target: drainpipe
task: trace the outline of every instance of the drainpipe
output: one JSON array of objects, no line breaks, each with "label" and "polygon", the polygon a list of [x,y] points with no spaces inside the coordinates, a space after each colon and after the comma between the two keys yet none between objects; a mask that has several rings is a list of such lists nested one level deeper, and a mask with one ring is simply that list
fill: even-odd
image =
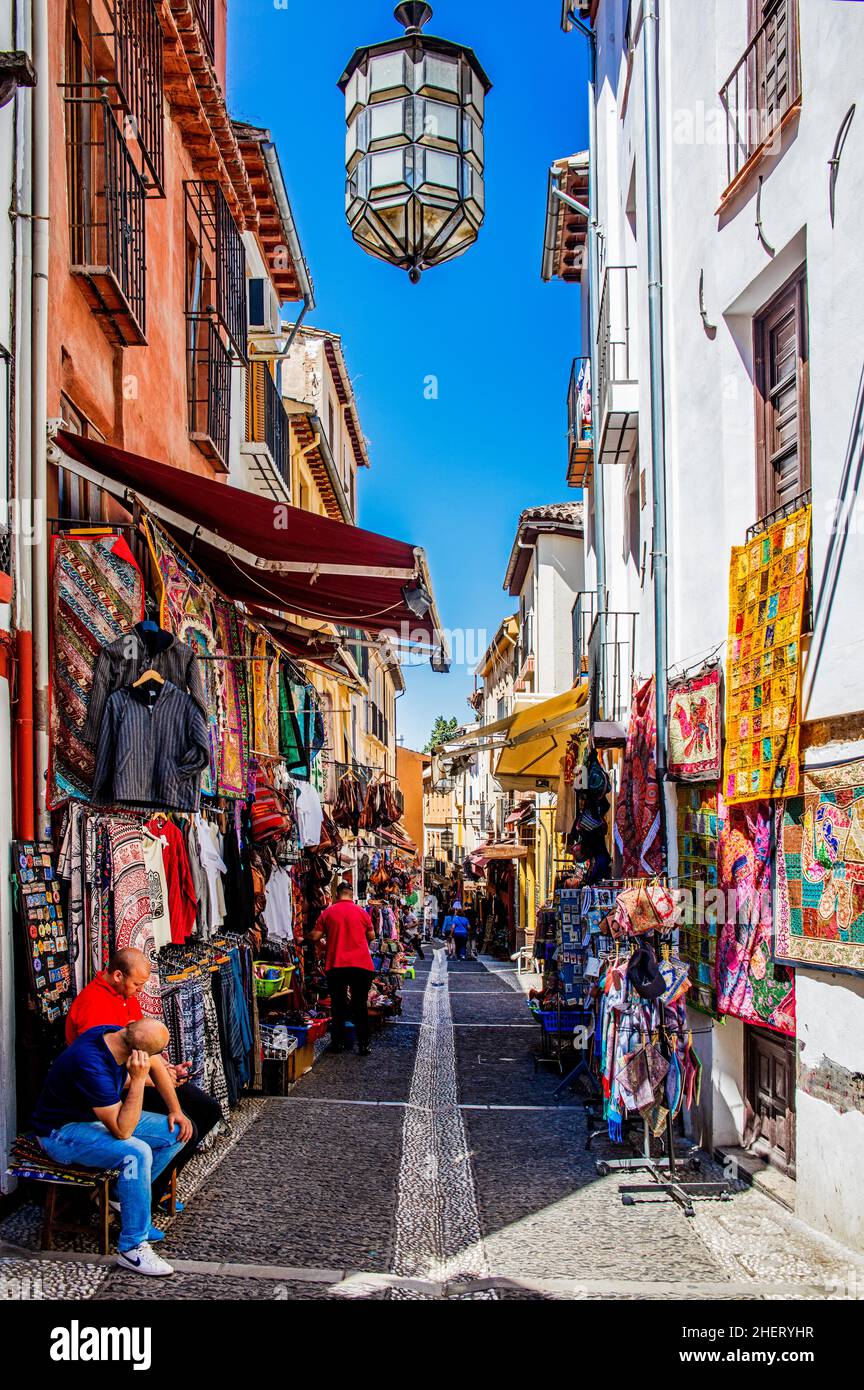
[{"label": "drainpipe", "polygon": [[667,761],[668,579],[663,330],[662,239],[660,196],[660,149],[658,0],[645,0],[643,18],[647,237],[648,307],[653,514],[653,545],[652,549],[655,639],[655,679],[657,746],[657,774],[663,844],[668,863],[668,831],[665,800]]},{"label": "drainpipe", "polygon": [[[14,549],[14,622],[16,634],[16,690],[14,708],[15,780],[15,833],[21,839],[34,839],[34,786],[33,675],[31,557],[24,511],[32,496],[31,337],[32,253],[32,124],[36,94],[32,91],[16,95],[15,130],[16,173],[14,233],[16,288],[14,397],[15,429],[14,523],[12,530]],[[18,7],[16,19],[16,47],[23,52],[31,49],[30,5],[25,2]]]},{"label": "drainpipe", "polygon": [[49,75],[48,0],[34,0],[32,15],[32,58],[38,81],[33,93],[32,282],[32,495],[36,530],[32,550],[33,637],[36,834],[41,838],[48,834],[46,811],[47,792],[49,647],[48,638],[47,431],[48,281],[49,261]]}]

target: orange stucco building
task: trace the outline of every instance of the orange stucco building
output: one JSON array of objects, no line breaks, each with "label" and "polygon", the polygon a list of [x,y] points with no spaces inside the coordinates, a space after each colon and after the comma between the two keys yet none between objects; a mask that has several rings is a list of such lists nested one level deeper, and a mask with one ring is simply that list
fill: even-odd
[{"label": "orange stucco building", "polygon": [[[281,303],[300,298],[296,267],[285,244],[273,187],[257,146],[232,124],[225,102],[227,0],[134,0],[124,6],[106,6],[102,0],[50,0],[51,112],[49,418],[138,454],[212,477],[228,473],[230,402],[244,404],[243,381],[234,382],[247,354],[245,245],[252,236]],[[87,514],[83,501],[60,496],[74,517]]]}]

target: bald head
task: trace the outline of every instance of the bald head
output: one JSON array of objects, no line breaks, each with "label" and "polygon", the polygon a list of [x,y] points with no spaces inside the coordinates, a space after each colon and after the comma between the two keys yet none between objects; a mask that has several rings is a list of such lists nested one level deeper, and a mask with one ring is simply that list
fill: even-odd
[{"label": "bald head", "polygon": [[146,984],[151,974],[151,966],[147,956],[142,952],[134,948],[126,948],[114,953],[108,962],[104,972],[106,980],[113,990],[124,999],[132,998],[140,992]]},{"label": "bald head", "polygon": [[146,1051],[150,1056],[158,1055],[167,1047],[169,1040],[169,1033],[165,1025],[153,1018],[144,1018],[127,1025],[124,1031],[127,1044],[130,1050]]}]

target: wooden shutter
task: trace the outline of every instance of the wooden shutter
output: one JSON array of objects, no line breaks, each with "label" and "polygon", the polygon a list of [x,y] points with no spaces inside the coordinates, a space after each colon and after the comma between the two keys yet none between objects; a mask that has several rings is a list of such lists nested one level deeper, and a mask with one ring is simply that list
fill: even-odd
[{"label": "wooden shutter", "polygon": [[759,515],[764,516],[790,502],[810,487],[807,323],[806,318],[806,278],[803,267],[770,302],[754,322],[755,376],[757,423],[757,492]]}]

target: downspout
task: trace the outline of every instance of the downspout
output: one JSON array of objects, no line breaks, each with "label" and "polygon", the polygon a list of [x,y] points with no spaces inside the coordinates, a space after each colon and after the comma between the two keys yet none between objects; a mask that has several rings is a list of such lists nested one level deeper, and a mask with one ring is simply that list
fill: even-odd
[{"label": "downspout", "polygon": [[647,231],[648,305],[652,473],[653,544],[652,549],[655,638],[656,758],[662,841],[668,864],[668,832],[665,797],[667,765],[668,576],[663,332],[662,241],[660,197],[660,150],[658,0],[645,0],[643,22]]},{"label": "downspout", "polygon": [[50,112],[48,0],[34,0],[32,61],[38,77],[33,96],[33,126],[32,137],[33,164],[32,371],[32,448],[33,452],[32,495],[36,530],[32,550],[33,636],[36,836],[47,837],[48,699],[49,667],[48,621],[47,440],[48,275],[49,271],[49,130]]},{"label": "downspout", "polygon": [[[35,833],[34,802],[35,775],[34,769],[32,604],[30,538],[24,525],[24,510],[32,496],[32,422],[29,386],[32,380],[31,364],[32,223],[32,166],[31,162],[33,115],[37,95],[32,89],[28,94],[20,90],[16,97],[15,140],[14,243],[16,275],[15,373],[15,452],[13,541],[14,545],[14,622],[16,633],[16,690],[14,704],[15,833],[19,839],[33,840]],[[16,46],[21,51],[31,51],[30,6],[26,0],[17,7]],[[45,75],[37,71],[37,82]]]}]

